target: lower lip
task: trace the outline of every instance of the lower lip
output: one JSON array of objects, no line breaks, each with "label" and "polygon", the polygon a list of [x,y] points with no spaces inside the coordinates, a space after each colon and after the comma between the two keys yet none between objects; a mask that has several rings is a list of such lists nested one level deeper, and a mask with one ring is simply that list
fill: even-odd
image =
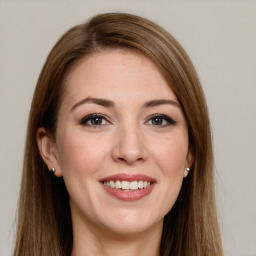
[{"label": "lower lip", "polygon": [[154,187],[154,183],[149,186],[143,189],[125,191],[121,189],[112,188],[103,184],[102,185],[106,192],[111,195],[115,197],[120,200],[127,201],[133,201],[141,199],[149,194],[150,194]]}]

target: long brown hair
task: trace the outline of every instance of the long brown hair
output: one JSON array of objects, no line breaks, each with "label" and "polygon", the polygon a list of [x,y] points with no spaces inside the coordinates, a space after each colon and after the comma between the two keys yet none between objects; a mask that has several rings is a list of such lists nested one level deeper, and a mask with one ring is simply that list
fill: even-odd
[{"label": "long brown hair", "polygon": [[152,61],[163,75],[181,104],[188,126],[190,148],[194,155],[194,163],[189,175],[184,181],[176,203],[165,217],[160,252],[161,256],[173,255],[180,256],[223,256],[219,230],[217,221],[214,194],[213,163],[213,157],[210,126],[207,107],[202,89],[196,72],[188,56],[178,42],[165,30],[149,20],[134,15],[122,13],[110,13],[95,16],[86,23],[73,27],[62,36],[51,51],[42,70],[35,90],[29,118],[23,170],[23,175],[20,194],[17,236],[14,256],[51,256],[71,255],[73,241],[71,215],[69,205],[69,197],[63,179],[57,178],[50,174],[40,155],[36,141],[36,132],[39,127],[45,127],[54,138],[57,124],[58,111],[65,86],[65,81],[72,68],[85,56],[99,50],[118,48],[123,48],[140,53]]}]

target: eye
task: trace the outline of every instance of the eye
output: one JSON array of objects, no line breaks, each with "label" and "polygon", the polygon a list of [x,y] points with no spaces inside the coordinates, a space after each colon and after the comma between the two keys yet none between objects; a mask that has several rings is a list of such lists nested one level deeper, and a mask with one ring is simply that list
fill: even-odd
[{"label": "eye", "polygon": [[159,126],[163,127],[165,126],[172,125],[176,124],[176,121],[175,121],[171,118],[168,116],[161,114],[153,114],[155,115],[151,115],[147,121],[146,124],[155,126]]},{"label": "eye", "polygon": [[85,116],[85,117],[81,119],[80,124],[84,126],[92,126],[96,127],[99,126],[108,125],[110,123],[105,116],[98,114],[91,114],[87,116]]}]

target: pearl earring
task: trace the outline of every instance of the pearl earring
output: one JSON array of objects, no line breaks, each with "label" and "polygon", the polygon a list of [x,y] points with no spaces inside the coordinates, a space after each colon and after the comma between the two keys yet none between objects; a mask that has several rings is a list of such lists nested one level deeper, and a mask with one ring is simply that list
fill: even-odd
[{"label": "pearl earring", "polygon": [[53,167],[50,171],[54,176],[55,173],[55,168]]},{"label": "pearl earring", "polygon": [[188,173],[189,175],[190,169],[191,168],[186,168],[186,170],[184,174],[184,177],[187,177]]}]

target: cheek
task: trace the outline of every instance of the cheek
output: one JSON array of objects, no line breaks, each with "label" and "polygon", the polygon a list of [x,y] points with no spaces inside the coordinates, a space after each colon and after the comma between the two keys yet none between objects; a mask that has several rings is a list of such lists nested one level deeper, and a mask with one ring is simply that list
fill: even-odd
[{"label": "cheek", "polygon": [[161,196],[157,200],[158,205],[161,210],[161,217],[165,216],[170,210],[173,206],[179,194],[182,185],[184,172],[186,164],[186,160],[188,149],[188,141],[185,136],[179,136],[171,138],[162,143],[158,143],[154,148],[154,151],[151,153],[154,160],[159,169],[159,189]]},{"label": "cheek", "polygon": [[98,166],[103,160],[106,154],[106,148],[102,147],[105,144],[101,141],[97,141],[97,139],[94,139],[75,132],[74,130],[72,133],[65,133],[62,140],[59,144],[59,160],[60,166],[63,176],[69,175],[70,173],[85,177],[87,175],[96,172]]},{"label": "cheek", "polygon": [[177,175],[180,176],[181,172],[183,176],[183,174],[186,163],[186,159],[188,151],[188,141],[185,136],[179,136],[172,138],[162,142],[160,145],[160,143],[155,146],[152,150],[156,161],[161,170],[163,175],[167,178],[169,176]]},{"label": "cheek", "polygon": [[[99,169],[102,169],[102,164],[106,156],[107,148],[102,147],[105,143],[99,141],[91,136],[85,136],[83,132],[72,130],[72,132],[67,132],[63,133],[61,137],[62,139],[59,143],[59,161],[60,167],[68,192],[70,196],[70,202],[73,202],[73,206],[80,208],[81,206],[86,207],[82,210],[89,214],[93,210],[85,206],[88,205],[93,205],[93,198],[91,192],[92,191],[96,192],[97,187],[95,187],[95,180],[97,180],[98,174]],[[84,204],[85,200],[88,204]]]}]

